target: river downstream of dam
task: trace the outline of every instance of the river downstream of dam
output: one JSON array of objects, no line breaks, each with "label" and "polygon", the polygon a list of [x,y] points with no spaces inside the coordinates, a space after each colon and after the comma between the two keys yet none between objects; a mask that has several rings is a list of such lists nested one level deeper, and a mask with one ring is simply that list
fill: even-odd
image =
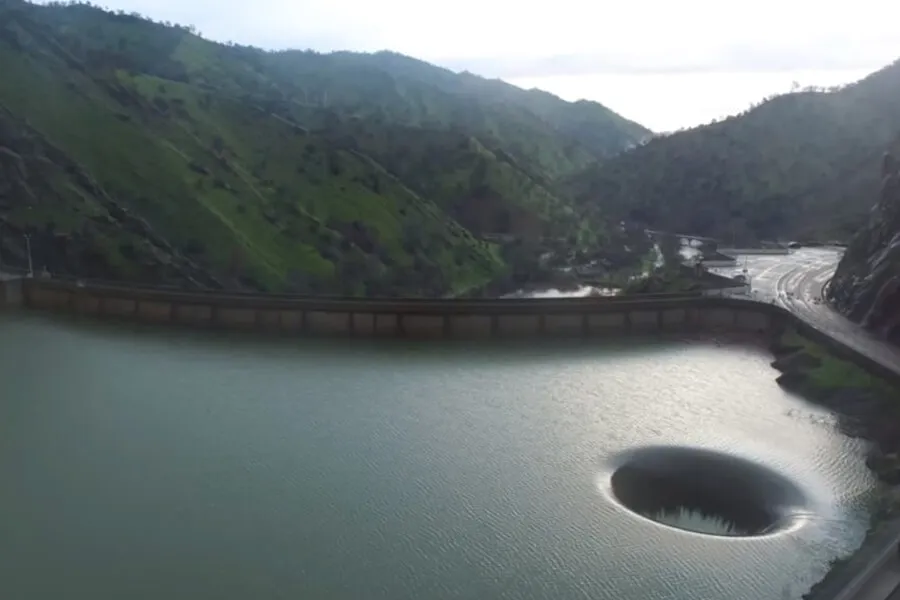
[{"label": "river downstream of dam", "polygon": [[[118,599],[443,599],[744,600],[797,598],[827,571],[829,561],[858,547],[868,523],[867,506],[876,484],[864,466],[864,445],[837,432],[830,414],[778,388],[767,349],[750,339],[685,337],[503,342],[439,342],[279,339],[209,332],[157,331],[135,325],[100,325],[19,313],[0,314],[0,508],[0,584],[5,598],[36,600],[65,598]],[[698,448],[758,465],[791,482],[804,498],[805,521],[790,529],[759,537],[718,537],[687,532],[657,524],[626,509],[608,493],[610,458],[647,446]]]}]

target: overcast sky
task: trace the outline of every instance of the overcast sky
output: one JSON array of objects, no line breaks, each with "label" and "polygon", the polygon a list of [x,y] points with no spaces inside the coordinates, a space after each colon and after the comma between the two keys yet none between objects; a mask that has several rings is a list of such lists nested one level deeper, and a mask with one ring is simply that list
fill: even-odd
[{"label": "overcast sky", "polygon": [[877,0],[834,2],[807,0],[677,0],[559,0],[536,2],[515,0],[141,0],[105,0],[110,9],[136,10],[155,19],[195,25],[206,38],[272,48],[309,48],[322,51],[344,49],[366,51],[390,49],[452,68],[500,78],[525,87],[540,87],[570,100],[585,98],[597,101],[659,132],[698,124],[739,111],[768,94],[788,91],[793,80],[803,85],[831,85],[852,81],[900,57],[900,3]]}]

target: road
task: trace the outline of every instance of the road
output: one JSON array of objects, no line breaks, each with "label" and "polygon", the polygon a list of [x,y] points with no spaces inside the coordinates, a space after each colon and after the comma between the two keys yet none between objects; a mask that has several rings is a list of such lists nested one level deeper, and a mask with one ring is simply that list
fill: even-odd
[{"label": "road", "polygon": [[[793,312],[811,324],[894,370],[900,372],[900,349],[887,343],[831,309],[823,300],[823,288],[833,274],[842,254],[842,250],[826,248],[805,248],[794,251],[788,255],[750,255],[738,256],[735,267],[713,268],[709,270],[725,276],[745,275],[751,285],[751,296],[760,301],[775,303]],[[900,556],[897,551],[900,536],[894,536],[873,561],[879,564],[872,574],[860,573],[862,586],[849,585],[835,600],[900,600]]]},{"label": "road", "polygon": [[900,588],[897,588],[894,592],[894,593],[890,595],[887,599],[888,600],[900,600]]},{"label": "road", "polygon": [[891,550],[892,556],[860,587],[852,593],[837,596],[834,600],[900,600],[900,560],[895,545]]},{"label": "road", "polygon": [[823,287],[831,277],[842,254],[841,250],[825,248],[805,248],[794,251],[788,255],[747,255],[738,257],[737,266],[733,268],[726,267],[709,269],[716,273],[729,276],[744,274],[749,278],[753,297],[761,301],[775,303],[793,312],[808,322],[862,353],[866,354],[887,367],[900,373],[900,348],[888,343],[832,310],[823,301]]}]

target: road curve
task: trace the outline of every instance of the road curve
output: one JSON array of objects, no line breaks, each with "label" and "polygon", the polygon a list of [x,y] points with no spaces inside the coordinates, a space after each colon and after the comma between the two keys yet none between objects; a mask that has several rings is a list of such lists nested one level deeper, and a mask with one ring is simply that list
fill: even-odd
[{"label": "road curve", "polygon": [[899,587],[886,599],[889,600],[900,600],[900,587]]},{"label": "road curve", "polygon": [[806,321],[894,371],[900,374],[900,348],[888,343],[831,309],[823,299],[823,288],[833,274],[842,254],[840,250],[826,248],[808,248],[795,251],[788,255],[738,256],[736,267],[714,269],[719,273],[728,275],[743,274],[749,278],[753,297],[764,302],[772,302],[789,310]]},{"label": "road curve", "polygon": [[780,287],[775,300],[784,307],[858,351],[872,358],[886,367],[900,373],[900,349],[875,335],[831,309],[824,299],[823,287],[833,274],[837,259],[834,265],[818,266],[806,269],[801,265],[778,280]]}]

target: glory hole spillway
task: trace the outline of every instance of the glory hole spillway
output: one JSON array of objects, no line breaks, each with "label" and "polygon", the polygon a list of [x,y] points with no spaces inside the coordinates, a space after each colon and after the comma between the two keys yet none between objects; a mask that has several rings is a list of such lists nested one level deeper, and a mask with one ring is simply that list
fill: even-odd
[{"label": "glory hole spillway", "polygon": [[[866,500],[875,486],[860,457],[860,444],[835,432],[829,415],[778,388],[765,348],[751,341],[684,337],[500,342],[317,340],[267,340],[236,334],[150,330],[139,326],[86,324],[21,313],[0,314],[0,507],[0,580],[6,598],[50,599],[269,598],[449,598],[713,600],[797,597],[826,572],[830,559],[857,547],[867,526]],[[707,535],[649,518],[683,510],[730,521],[747,535]],[[772,484],[729,514],[723,494],[733,477],[752,491],[761,476]],[[615,487],[613,473],[626,467],[641,475]],[[712,464],[719,474],[712,484],[696,477]],[[793,521],[796,511],[817,517]]]}]

